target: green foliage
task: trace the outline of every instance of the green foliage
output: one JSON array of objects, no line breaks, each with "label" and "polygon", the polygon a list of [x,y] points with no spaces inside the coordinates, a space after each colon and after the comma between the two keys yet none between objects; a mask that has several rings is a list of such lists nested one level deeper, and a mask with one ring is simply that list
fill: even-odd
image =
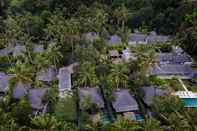
[{"label": "green foliage", "polygon": [[151,119],[147,119],[142,123],[142,127],[144,131],[163,131],[161,127],[159,126],[161,126],[160,123],[161,125],[160,121],[157,120],[153,118],[149,118]]},{"label": "green foliage", "polygon": [[113,85],[113,88],[126,88],[128,85],[128,78],[129,80],[127,72],[128,73],[129,73],[129,69],[128,69],[127,65],[117,64],[119,65],[111,65],[111,68],[110,73],[108,77],[108,79],[112,81]]},{"label": "green foliage", "polygon": [[32,65],[28,64],[17,64],[14,66],[9,68],[9,72],[13,74],[15,74],[13,78],[14,79],[16,80],[14,81],[23,82],[32,82],[32,78],[34,74],[34,71]]},{"label": "green foliage", "polygon": [[12,107],[12,111],[11,114],[14,119],[18,123],[21,125],[29,125],[30,119],[30,115],[32,115],[32,109],[26,97],[25,97],[21,99],[20,102]]},{"label": "green foliage", "polygon": [[[4,131],[11,130],[54,130],[77,131],[78,129],[73,122],[76,118],[76,101],[75,94],[63,99],[58,99],[57,82],[45,84],[34,80],[37,72],[46,68],[53,64],[57,70],[61,66],[65,66],[69,63],[76,61],[80,63],[80,68],[74,75],[74,85],[81,86],[100,86],[107,103],[107,108],[110,115],[112,115],[111,103],[113,100],[113,88],[131,87],[131,90],[136,92],[137,87],[141,85],[148,84],[159,86],[170,86],[175,90],[179,90],[179,85],[176,79],[169,80],[165,80],[153,77],[148,80],[147,74],[150,67],[154,66],[155,62],[155,52],[170,52],[172,43],[152,44],[137,47],[132,49],[138,59],[130,62],[129,65],[111,65],[106,56],[109,49],[115,49],[121,52],[127,45],[130,33],[136,29],[144,33],[154,30],[158,33],[177,35],[177,43],[181,45],[186,51],[193,55],[197,55],[197,16],[196,9],[197,5],[195,1],[173,0],[112,0],[108,1],[104,0],[6,0],[0,0],[0,48],[8,47],[8,44],[24,43],[27,49],[26,53],[14,57],[11,55],[4,57],[0,56],[0,70],[14,74],[9,84],[8,91],[0,106],[0,130]],[[143,123],[135,122],[120,118],[114,123],[106,125],[90,123],[90,116],[86,113],[81,113],[81,120],[84,125],[82,130],[87,131],[95,131],[99,130],[108,131],[129,131],[136,130],[153,131],[168,130],[177,131],[184,130],[188,131],[193,130],[197,130],[196,125],[196,110],[187,110],[183,108],[184,104],[177,98],[169,96],[155,98],[153,108],[159,115],[156,120],[147,118]],[[46,97],[49,102],[49,114],[32,117],[31,115],[32,111],[26,97],[17,102],[12,100],[12,88],[16,82],[22,82],[31,83],[33,87],[38,87],[52,86],[53,89],[48,93]],[[107,47],[106,43],[110,34],[117,34],[121,37],[123,42],[121,46]],[[81,34],[89,32],[96,32],[102,37],[98,40],[93,42],[82,39]],[[87,100],[81,106],[83,110],[87,110],[92,113],[98,113],[98,107]],[[33,52],[33,46],[41,41],[44,41],[46,51],[38,53]],[[56,43],[50,44],[52,40]]]},{"label": "green foliage", "polygon": [[70,95],[72,96],[68,96],[65,98],[60,99],[56,105],[55,106],[54,115],[58,121],[63,121],[67,120],[68,121],[74,121],[76,118],[76,99],[74,95]]},{"label": "green foliage", "polygon": [[158,86],[167,86],[165,87],[169,86],[169,84],[166,80],[156,77],[149,77],[149,81],[151,85]]},{"label": "green foliage", "polygon": [[45,115],[36,116],[32,118],[31,119],[31,123],[35,129],[49,130],[58,131],[58,127],[60,123],[58,123],[58,122],[55,118],[54,116],[50,116],[49,114],[45,114]]},{"label": "green foliage", "polygon": [[19,127],[18,126],[15,121],[11,116],[10,113],[7,113],[1,109],[0,110],[0,120],[1,118],[0,125],[0,130],[4,131],[3,130],[5,131],[10,130],[15,130]]},{"label": "green foliage", "polygon": [[128,130],[129,131],[138,131],[142,130],[142,129],[139,123],[134,121],[131,121],[122,117],[119,117],[115,122],[114,124],[110,124],[105,126],[106,131],[122,131],[120,130],[124,131]]},{"label": "green foliage", "polygon": [[156,97],[154,100],[153,105],[153,109],[159,113],[168,115],[169,114],[173,112],[178,112],[180,111],[181,113],[182,109],[183,111],[184,105],[183,101],[179,98],[175,96],[163,96],[165,97],[161,96],[163,97]]},{"label": "green foliage", "polygon": [[178,35],[178,39],[177,43],[181,44],[182,47],[189,53],[193,55],[196,55],[197,54],[196,50],[197,52],[197,32],[196,34],[197,30],[197,19],[190,20],[192,19],[188,18],[189,17],[194,17],[192,16],[188,16],[185,18],[189,19],[187,20],[192,22],[191,26],[184,28]]},{"label": "green foliage", "polygon": [[99,81],[97,76],[96,73],[96,66],[93,64],[89,62],[86,62],[82,63],[80,68],[78,72],[76,74],[76,80],[74,84],[78,86],[86,87],[88,86],[92,87],[97,86]]}]

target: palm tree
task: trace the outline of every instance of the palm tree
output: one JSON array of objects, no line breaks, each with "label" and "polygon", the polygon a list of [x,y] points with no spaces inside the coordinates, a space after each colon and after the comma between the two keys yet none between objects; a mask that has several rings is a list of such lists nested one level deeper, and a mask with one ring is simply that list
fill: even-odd
[{"label": "palm tree", "polygon": [[129,120],[122,117],[120,117],[115,121],[114,125],[113,123],[115,129],[119,130],[128,131],[140,131],[142,129],[139,123],[138,122]]},{"label": "palm tree", "polygon": [[143,84],[147,82],[147,75],[149,74],[150,68],[154,67],[155,65],[156,67],[155,60],[155,51],[154,49],[150,50],[149,49],[148,53],[146,48],[148,48],[143,46],[139,48],[135,48],[135,52],[137,57],[136,68],[137,68],[135,72],[133,73],[136,73],[137,71],[138,81],[139,79],[138,84],[142,85],[140,84]]},{"label": "palm tree", "polygon": [[143,131],[162,131],[161,127],[160,126],[160,122],[158,120],[151,118],[147,118],[142,124]]},{"label": "palm tree", "polygon": [[196,121],[197,123],[197,118],[193,116],[196,116],[197,112],[197,110],[195,109],[190,108],[186,109],[187,110],[183,113],[186,114],[183,116],[185,116],[187,120],[190,124],[193,129],[193,130],[197,130],[197,126],[195,125],[197,125]]},{"label": "palm tree", "polygon": [[129,37],[131,33],[131,30],[127,27],[121,27],[118,31],[118,33],[122,39],[123,42],[126,47],[128,45]]},{"label": "palm tree", "polygon": [[126,9],[128,8],[123,5],[121,6],[116,9],[115,10],[113,14],[117,21],[117,24],[120,25],[122,26],[120,27],[125,27],[125,24],[128,20],[131,15],[128,9]]},{"label": "palm tree", "polygon": [[61,47],[56,45],[53,45],[49,46],[50,51],[49,54],[49,61],[51,61],[51,62],[55,67],[56,71],[57,69],[57,64],[59,64],[61,59],[62,57],[63,59],[63,56],[59,50],[60,48]]},{"label": "palm tree", "polygon": [[1,0],[0,3],[0,16],[4,16],[6,13],[7,4],[6,0]]},{"label": "palm tree", "polygon": [[80,32],[80,27],[81,29],[79,21],[75,19],[71,19],[68,21],[66,21],[66,30],[65,35],[68,39],[69,37],[69,41],[71,45],[72,49],[72,59],[74,56],[74,40],[78,38],[80,35],[79,36]]},{"label": "palm tree", "polygon": [[84,87],[89,86],[96,86],[98,83],[98,79],[96,73],[96,69],[95,65],[94,65],[89,62],[85,62],[83,63],[82,63],[79,71],[77,72],[76,77],[77,81],[76,79],[75,85],[84,86]]},{"label": "palm tree", "polygon": [[110,72],[109,77],[108,79],[112,80],[116,88],[119,88],[120,84],[122,87],[127,87],[128,79],[129,79],[127,73],[129,73],[129,69],[128,69],[127,65],[120,64],[118,65],[111,65],[111,69]]},{"label": "palm tree", "polygon": [[21,82],[32,82],[32,78],[34,73],[34,70],[32,66],[27,64],[18,64],[14,66],[9,68],[9,72],[13,74],[14,74],[13,80],[14,79],[16,80],[14,81]]},{"label": "palm tree", "polygon": [[48,114],[44,115],[36,116],[32,118],[31,119],[31,123],[34,124],[32,125],[36,127],[36,129],[52,130],[58,130],[59,123],[58,122],[55,118],[54,116],[51,116]]}]

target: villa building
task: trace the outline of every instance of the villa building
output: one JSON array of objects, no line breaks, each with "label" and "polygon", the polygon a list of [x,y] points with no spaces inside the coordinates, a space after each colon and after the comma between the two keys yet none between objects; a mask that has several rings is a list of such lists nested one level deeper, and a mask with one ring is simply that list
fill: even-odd
[{"label": "villa building", "polygon": [[157,76],[161,78],[168,79],[172,79],[170,78],[176,77],[182,79],[191,79],[196,77],[196,73],[191,66],[187,65],[175,64],[166,64],[168,65],[163,65],[157,66],[159,65],[152,67],[152,69],[150,71],[150,75],[153,76]]},{"label": "villa building", "polygon": [[133,96],[131,95],[128,89],[118,89],[114,92],[114,96],[115,100],[112,104],[112,105],[114,109],[117,113],[121,113],[134,111],[134,112],[139,110],[138,104],[137,103]]},{"label": "villa building", "polygon": [[158,55],[157,53],[156,61],[160,64],[182,64],[191,65],[192,63],[192,59],[188,54],[184,53],[181,54],[177,53],[159,53]]},{"label": "villa building", "polygon": [[108,41],[109,46],[117,46],[122,44],[122,40],[120,36],[116,35],[112,35],[112,37],[111,35]]},{"label": "villa building", "polygon": [[4,96],[6,92],[8,87],[8,83],[10,79],[10,76],[4,73],[5,72],[0,72],[0,96]]},{"label": "villa building", "polygon": [[100,89],[97,87],[87,87],[83,88],[80,88],[80,92],[79,90],[80,94],[80,97],[83,101],[84,97],[89,97],[92,103],[96,104],[100,109],[103,109],[104,107],[104,102]]},{"label": "villa building", "polygon": [[149,44],[156,43],[167,42],[172,40],[171,36],[159,35],[157,35],[157,33],[153,31],[148,34],[145,34],[138,32],[133,33],[130,35],[128,45],[134,46],[135,45],[140,44],[144,45],[142,44],[147,44],[151,43]]},{"label": "villa building", "polygon": [[50,82],[54,80],[56,76],[56,72],[54,68],[55,67],[50,66],[52,67],[50,67],[46,69],[44,69],[39,72],[37,72],[36,80],[37,80],[49,83]]},{"label": "villa building", "polygon": [[140,87],[140,89],[143,93],[144,94],[142,99],[144,103],[147,107],[150,107],[152,105],[153,99],[154,97],[159,96],[164,96],[168,94],[168,91],[164,89],[157,87],[148,86],[146,87]]}]

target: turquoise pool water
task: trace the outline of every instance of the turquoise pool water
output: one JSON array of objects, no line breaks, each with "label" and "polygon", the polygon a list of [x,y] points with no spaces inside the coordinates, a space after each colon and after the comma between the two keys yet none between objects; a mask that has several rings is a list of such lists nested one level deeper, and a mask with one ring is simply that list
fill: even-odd
[{"label": "turquoise pool water", "polygon": [[183,100],[187,107],[197,107],[197,98],[183,98]]},{"label": "turquoise pool water", "polygon": [[144,117],[143,116],[139,114],[135,114],[136,120],[139,121],[144,121]]},{"label": "turquoise pool water", "polygon": [[108,114],[103,114],[105,113],[101,114],[101,122],[104,124],[108,124],[112,122],[107,115]]}]

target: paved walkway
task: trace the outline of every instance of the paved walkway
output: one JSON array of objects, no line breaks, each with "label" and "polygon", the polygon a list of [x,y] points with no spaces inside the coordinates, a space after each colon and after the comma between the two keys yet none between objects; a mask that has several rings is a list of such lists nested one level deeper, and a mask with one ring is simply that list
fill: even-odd
[{"label": "paved walkway", "polygon": [[189,91],[181,79],[178,78],[178,80],[184,89],[185,91],[189,92]]}]

